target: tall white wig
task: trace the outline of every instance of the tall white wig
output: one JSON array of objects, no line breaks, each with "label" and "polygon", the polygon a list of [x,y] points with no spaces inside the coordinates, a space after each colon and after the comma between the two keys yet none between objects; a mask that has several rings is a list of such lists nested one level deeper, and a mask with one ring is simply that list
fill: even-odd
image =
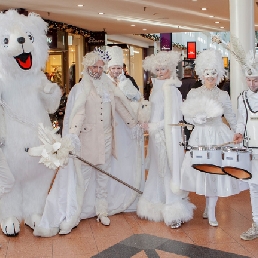
[{"label": "tall white wig", "polygon": [[221,80],[224,76],[225,73],[223,59],[220,51],[212,49],[208,49],[210,50],[205,50],[198,55],[195,62],[196,66],[195,67],[196,73],[203,82],[203,77],[205,70],[215,69],[218,74],[218,76],[216,84],[218,85]]},{"label": "tall white wig", "polygon": [[155,70],[159,67],[164,67],[171,71],[174,76],[176,75],[176,67],[181,59],[181,55],[180,52],[174,51],[161,51],[155,55],[153,54],[150,56],[146,57],[143,61],[143,67],[145,71],[150,71],[154,73],[155,73]]}]

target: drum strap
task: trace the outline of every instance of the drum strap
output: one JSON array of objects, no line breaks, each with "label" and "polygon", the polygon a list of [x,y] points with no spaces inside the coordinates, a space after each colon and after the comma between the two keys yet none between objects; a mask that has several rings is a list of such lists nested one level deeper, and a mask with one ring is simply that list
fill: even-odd
[{"label": "drum strap", "polygon": [[[242,95],[243,102],[245,106],[246,114],[246,123],[245,124],[247,125],[248,120],[248,116],[249,102],[248,104],[248,108],[247,105],[247,99],[246,92],[248,91],[244,91],[240,94]],[[245,127],[245,134],[246,132],[246,125]]]}]

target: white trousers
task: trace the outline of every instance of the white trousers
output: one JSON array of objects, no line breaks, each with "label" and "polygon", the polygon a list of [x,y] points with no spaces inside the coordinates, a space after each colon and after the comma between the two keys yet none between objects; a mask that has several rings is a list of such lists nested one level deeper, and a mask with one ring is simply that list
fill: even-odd
[{"label": "white trousers", "polygon": [[[108,207],[107,194],[108,196],[108,186],[107,188],[109,177],[103,173],[100,172],[92,167],[88,165],[83,164],[82,167],[82,173],[84,180],[85,191],[86,191],[91,177],[93,173],[96,173],[96,177],[95,175],[96,181],[96,202],[95,206],[96,210],[96,215],[107,215]],[[111,172],[111,167],[112,145],[112,133],[107,133],[109,134],[105,134],[105,164],[101,165],[97,165],[97,167],[109,173]]]}]

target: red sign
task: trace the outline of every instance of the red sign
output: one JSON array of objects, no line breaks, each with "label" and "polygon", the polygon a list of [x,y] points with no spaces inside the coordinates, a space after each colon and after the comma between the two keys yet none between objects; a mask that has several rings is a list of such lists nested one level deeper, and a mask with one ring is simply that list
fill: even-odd
[{"label": "red sign", "polygon": [[187,42],[187,59],[196,59],[196,42]]}]

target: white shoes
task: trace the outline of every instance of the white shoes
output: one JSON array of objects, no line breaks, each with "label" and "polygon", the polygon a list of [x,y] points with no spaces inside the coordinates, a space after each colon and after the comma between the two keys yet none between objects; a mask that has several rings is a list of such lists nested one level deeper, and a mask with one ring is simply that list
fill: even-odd
[{"label": "white shoes", "polygon": [[208,212],[206,207],[203,213],[203,219],[208,219]]},{"label": "white shoes", "polygon": [[173,221],[170,227],[173,229],[177,229],[177,228],[181,227],[182,223],[182,221],[180,220],[177,220]]},{"label": "white shoes", "polygon": [[107,216],[107,215],[100,214],[97,219],[98,223],[100,221],[103,225],[108,226],[110,225],[110,220]]},{"label": "white shoes", "polygon": [[218,223],[215,219],[215,221],[210,221],[209,219],[209,225],[215,227],[219,226],[218,225]]},{"label": "white shoes", "polygon": [[252,239],[258,238],[258,225],[256,223],[252,223],[252,227],[245,232],[240,235],[240,238],[244,240],[254,240]]}]

